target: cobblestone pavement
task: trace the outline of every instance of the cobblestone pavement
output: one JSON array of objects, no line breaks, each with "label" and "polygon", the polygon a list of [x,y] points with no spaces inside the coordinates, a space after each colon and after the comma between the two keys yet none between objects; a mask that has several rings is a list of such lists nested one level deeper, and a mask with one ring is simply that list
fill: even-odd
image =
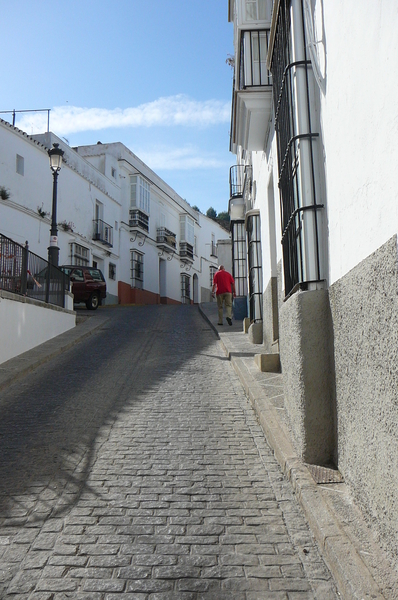
[{"label": "cobblestone pavement", "polygon": [[0,402],[0,566],[0,597],[35,600],[87,599],[100,600],[154,600],[229,599],[262,600],[335,599],[339,597],[289,485],[282,474],[234,372],[214,334],[194,306],[155,306],[110,309],[111,319],[93,335],[3,391]]}]

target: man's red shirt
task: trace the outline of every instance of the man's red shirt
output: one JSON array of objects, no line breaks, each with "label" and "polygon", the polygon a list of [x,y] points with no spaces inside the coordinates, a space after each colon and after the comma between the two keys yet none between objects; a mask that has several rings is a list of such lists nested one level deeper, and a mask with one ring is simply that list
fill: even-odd
[{"label": "man's red shirt", "polygon": [[234,282],[232,275],[228,272],[224,270],[221,270],[216,272],[213,279],[213,283],[217,285],[216,296],[224,293],[232,293],[232,289],[231,287]]}]

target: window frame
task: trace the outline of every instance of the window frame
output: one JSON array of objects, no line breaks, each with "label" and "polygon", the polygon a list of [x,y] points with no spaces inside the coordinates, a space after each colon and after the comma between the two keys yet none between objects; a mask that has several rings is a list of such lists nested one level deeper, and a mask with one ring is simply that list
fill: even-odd
[{"label": "window frame", "polygon": [[[138,289],[143,289],[144,283],[144,254],[136,250],[131,250],[130,265],[130,269],[131,287]],[[139,271],[137,274],[137,268],[139,265]]]}]

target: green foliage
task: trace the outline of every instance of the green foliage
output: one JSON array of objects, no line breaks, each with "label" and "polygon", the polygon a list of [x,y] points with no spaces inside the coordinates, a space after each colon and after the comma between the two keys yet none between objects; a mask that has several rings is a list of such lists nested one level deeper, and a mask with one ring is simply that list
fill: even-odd
[{"label": "green foliage", "polygon": [[206,216],[212,219],[216,219],[217,218],[217,214],[216,210],[212,207],[210,207],[206,212]]},{"label": "green foliage", "polygon": [[9,199],[10,195],[10,193],[4,186],[0,186],[0,197],[2,200],[6,200]]},{"label": "green foliage", "polygon": [[217,214],[217,220],[221,221],[225,221],[229,222],[230,221],[230,217],[228,211],[224,211]]}]

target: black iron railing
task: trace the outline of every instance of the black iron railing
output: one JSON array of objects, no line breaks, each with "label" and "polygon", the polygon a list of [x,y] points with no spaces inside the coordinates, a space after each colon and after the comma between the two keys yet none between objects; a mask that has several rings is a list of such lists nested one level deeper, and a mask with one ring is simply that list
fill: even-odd
[{"label": "black iron railing", "polygon": [[[305,44],[303,46],[303,59],[294,61],[291,51],[292,26],[290,7],[290,0],[282,0],[280,4],[271,64],[275,113],[275,123],[278,153],[279,181],[281,208],[282,249],[283,255],[285,292],[287,296],[299,286],[307,284],[310,280],[317,281],[321,280],[320,265],[320,253],[318,235],[318,212],[324,206],[317,202],[313,145],[319,134],[311,130],[310,91],[309,79],[311,75],[310,63]],[[308,210],[313,214],[314,231],[313,256],[305,256],[306,239],[310,231],[304,232],[303,219],[308,217]],[[302,121],[308,123],[308,130],[300,129],[297,118],[297,110],[303,115]],[[313,274],[309,279],[305,266],[309,259],[315,264]],[[302,86],[300,98],[297,89],[297,81],[299,72],[305,75],[299,79],[306,84]],[[307,178],[306,198],[304,197],[302,188],[303,170]],[[305,29],[301,24],[303,40],[305,40]]]},{"label": "black iron railing", "polygon": [[234,221],[232,225],[232,253],[233,275],[235,282],[236,294],[238,297],[247,296],[247,254],[245,222],[243,221]]},{"label": "black iron railing", "polygon": [[100,219],[93,220],[94,227],[93,236],[93,240],[99,241],[105,245],[110,246],[108,247],[113,247],[113,227],[106,223]]},{"label": "black iron railing", "polygon": [[193,261],[194,256],[193,255],[193,246],[186,242],[180,242],[179,247],[179,254],[180,258],[184,261],[184,260]]},{"label": "black iron railing", "polygon": [[172,247],[170,248],[176,249],[176,234],[164,227],[158,227],[157,230],[157,234],[156,241],[158,245],[163,246]]},{"label": "black iron railing", "polygon": [[230,198],[244,197],[245,193],[250,191],[250,185],[252,181],[252,165],[235,165],[230,168],[229,186],[230,184]]},{"label": "black iron railing", "polygon": [[138,209],[130,209],[130,213],[129,226],[131,228],[137,228],[142,229],[147,232],[149,232],[149,217],[145,213]]},{"label": "black iron railing", "polygon": [[0,234],[0,288],[7,291],[39,300],[50,304],[65,307],[65,293],[69,288],[69,277],[61,270],[51,265],[47,261],[30,251],[27,244],[23,246]]},{"label": "black iron railing", "polygon": [[272,81],[271,74],[267,68],[266,61],[268,51],[270,30],[264,29],[262,30],[257,30],[241,31],[239,70],[238,90],[244,90],[252,87],[265,86],[272,86]]},{"label": "black iron railing", "polygon": [[263,317],[262,279],[262,266],[261,243],[261,239],[260,218],[258,214],[253,214],[248,217],[247,222],[248,254],[249,293],[250,319],[254,322],[262,321]]},{"label": "black iron railing", "polygon": [[230,168],[229,186],[230,184],[230,198],[240,197],[243,196],[244,177],[245,165],[235,165]]}]

